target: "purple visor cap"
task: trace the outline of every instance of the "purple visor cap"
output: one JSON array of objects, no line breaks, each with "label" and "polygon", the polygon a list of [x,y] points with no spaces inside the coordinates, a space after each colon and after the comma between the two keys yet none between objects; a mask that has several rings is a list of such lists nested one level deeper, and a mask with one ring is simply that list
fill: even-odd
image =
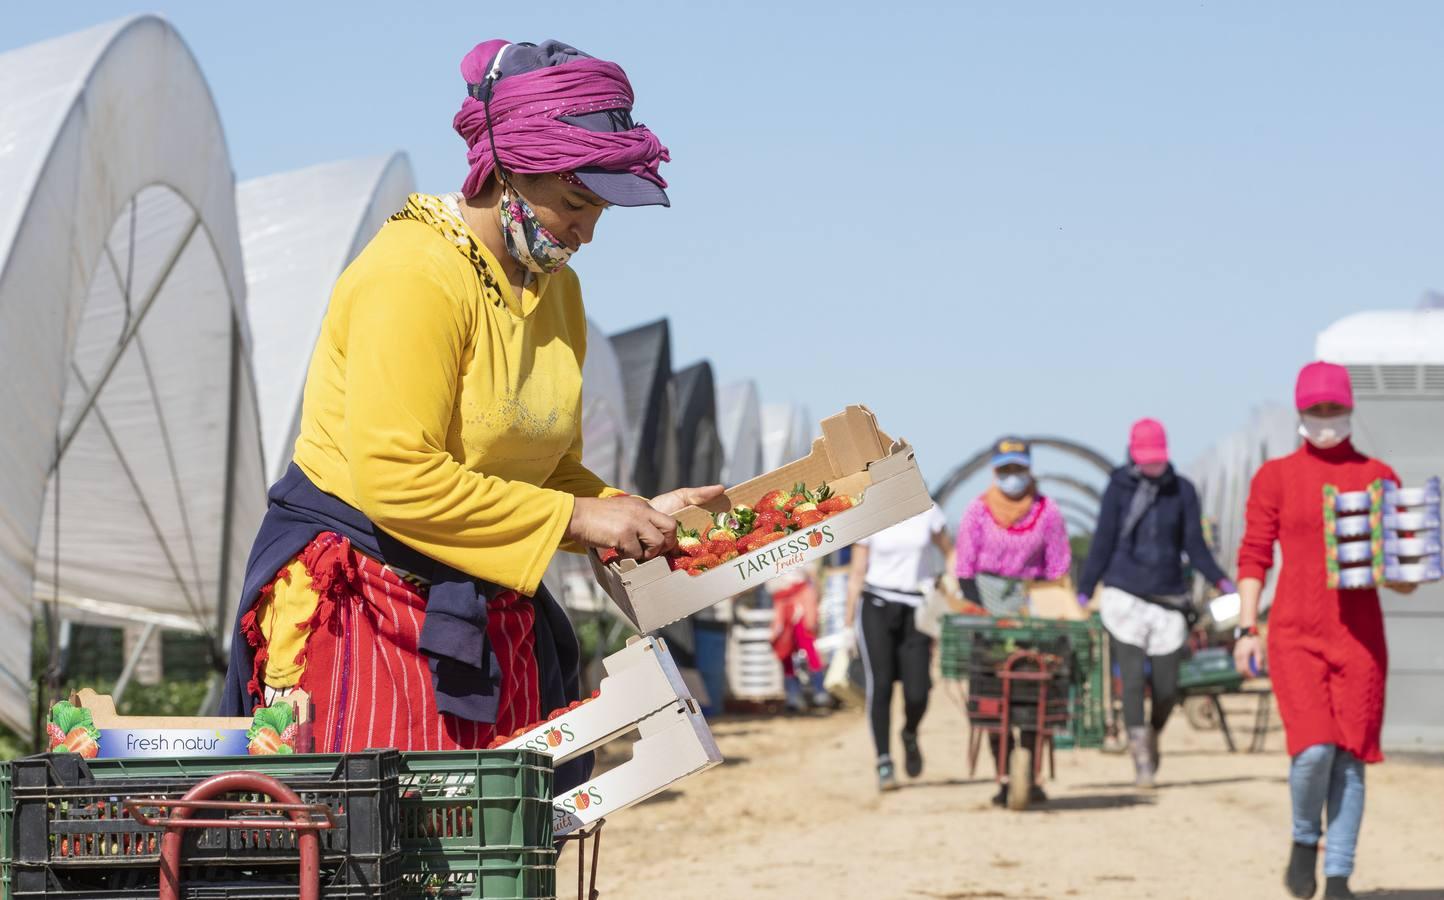
[{"label": "purple visor cap", "polygon": [[[575,171],[576,177],[591,191],[607,202],[620,207],[636,207],[654,205],[670,207],[670,201],[664,189],[646,177],[623,171],[611,171],[597,167],[582,167]],[[634,128],[629,111],[620,109],[569,116],[558,117],[560,121],[598,132],[614,132]]]}]

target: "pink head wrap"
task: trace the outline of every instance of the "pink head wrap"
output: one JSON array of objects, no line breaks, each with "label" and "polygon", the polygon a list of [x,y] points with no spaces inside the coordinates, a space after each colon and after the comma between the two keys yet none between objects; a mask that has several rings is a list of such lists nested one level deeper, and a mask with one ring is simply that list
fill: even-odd
[{"label": "pink head wrap", "polygon": [[1304,366],[1299,373],[1296,385],[1296,408],[1300,411],[1320,403],[1331,402],[1352,408],[1354,404],[1350,377],[1347,369],[1339,365],[1323,362],[1314,362]]},{"label": "pink head wrap", "polygon": [[[666,188],[658,167],[671,156],[655,135],[643,125],[616,132],[599,132],[560,121],[558,117],[633,107],[634,94],[624,71],[614,63],[581,55],[573,61],[509,75],[494,82],[489,104],[496,152],[506,170],[522,173],[562,173],[585,167],[632,173]],[[487,104],[469,95],[452,121],[455,129],[467,144],[471,168],[461,190],[467,198],[477,195],[494,167],[491,145],[487,135]],[[461,71],[469,86],[483,83],[498,53],[510,42],[494,40],[479,44],[462,60]]]}]

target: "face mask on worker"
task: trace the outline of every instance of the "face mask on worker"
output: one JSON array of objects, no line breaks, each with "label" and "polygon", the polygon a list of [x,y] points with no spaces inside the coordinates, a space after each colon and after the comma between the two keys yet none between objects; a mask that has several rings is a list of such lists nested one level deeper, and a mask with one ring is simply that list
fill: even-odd
[{"label": "face mask on worker", "polygon": [[997,481],[999,488],[1004,495],[1012,499],[1018,499],[1024,496],[1028,491],[1032,482],[1030,475],[1026,473],[1010,473],[998,476]]},{"label": "face mask on worker", "polygon": [[539,274],[555,273],[567,265],[573,250],[540,223],[531,207],[511,185],[508,180],[504,188],[499,210],[503,235],[508,252],[515,260],[532,273]]},{"label": "face mask on worker", "polygon": [[1138,471],[1144,477],[1150,479],[1156,479],[1162,477],[1168,469],[1168,463],[1165,461],[1145,464],[1137,464]]},{"label": "face mask on worker", "polygon": [[1345,413],[1333,416],[1320,416],[1303,413],[1300,418],[1299,434],[1313,446],[1320,449],[1328,449],[1339,445],[1351,436],[1351,413]]}]

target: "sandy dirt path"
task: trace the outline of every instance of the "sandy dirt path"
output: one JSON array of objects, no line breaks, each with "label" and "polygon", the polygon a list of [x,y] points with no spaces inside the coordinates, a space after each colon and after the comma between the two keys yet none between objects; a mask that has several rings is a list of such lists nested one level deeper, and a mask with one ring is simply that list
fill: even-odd
[{"label": "sandy dirt path", "polygon": [[[928,767],[922,778],[887,796],[875,791],[865,722],[857,709],[819,717],[720,719],[714,729],[727,763],[611,820],[604,831],[600,887],[603,900],[630,898],[1011,898],[1284,898],[1280,875],[1289,844],[1286,765],[1281,733],[1274,731],[1263,754],[1228,754],[1219,733],[1195,731],[1177,714],[1165,735],[1160,789],[1147,795],[1133,791],[1128,759],[1095,751],[1058,752],[1050,804],[1018,814],[991,808],[991,764],[980,762],[978,778],[967,777],[965,718],[951,697],[936,688],[921,739]],[[1444,899],[1444,762],[1398,756],[1368,771],[1368,804],[1352,887],[1364,898],[1400,900]],[[562,897],[575,882],[576,851],[567,849],[558,874]],[[1245,700],[1235,719],[1242,725],[1253,701]]]}]

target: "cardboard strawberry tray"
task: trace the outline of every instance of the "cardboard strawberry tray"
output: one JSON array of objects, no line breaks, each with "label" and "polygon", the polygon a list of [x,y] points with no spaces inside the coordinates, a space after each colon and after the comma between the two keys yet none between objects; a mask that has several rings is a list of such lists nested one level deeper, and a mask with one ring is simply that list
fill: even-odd
[{"label": "cardboard strawberry tray", "polygon": [[564,836],[659,793],[675,783],[719,764],[723,758],[664,641],[656,637],[637,638],[602,662],[607,673],[593,698],[577,703],[516,734],[500,745],[502,749],[529,749],[549,754],[557,764],[631,733],[637,733],[630,760],[553,799],[554,835]]},{"label": "cardboard strawberry tray", "polygon": [[817,514],[788,521],[786,533],[754,548],[743,542],[736,555],[718,559],[701,574],[674,567],[665,558],[639,563],[630,559],[604,563],[596,551],[590,554],[596,577],[623,613],[640,632],[650,632],[759,585],[789,569],[806,564],[929,509],[932,501],[910,445],[884,434],[871,411],[862,406],[851,406],[821,422],[822,433],[806,457],[732,488],[705,507],[687,507],[676,516],[682,529],[704,536],[717,525],[718,517],[742,507],[753,511],[760,501],[787,494],[797,486],[847,499],[840,504],[816,503],[827,513],[819,522]]}]

